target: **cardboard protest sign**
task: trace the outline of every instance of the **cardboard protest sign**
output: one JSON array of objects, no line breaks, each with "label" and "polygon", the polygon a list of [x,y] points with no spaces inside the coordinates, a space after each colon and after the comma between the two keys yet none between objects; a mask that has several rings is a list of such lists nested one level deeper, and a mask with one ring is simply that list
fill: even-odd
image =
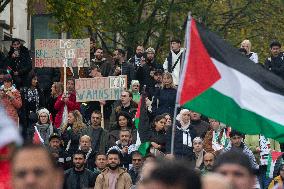
[{"label": "cardboard protest sign", "polygon": [[64,67],[65,62],[67,67],[90,67],[90,39],[36,39],[35,42],[35,67]]},{"label": "cardboard protest sign", "polygon": [[121,94],[127,87],[127,76],[110,76],[108,77],[85,78],[77,79],[75,81],[76,98],[77,102],[97,101],[104,100],[116,100],[120,99]]}]

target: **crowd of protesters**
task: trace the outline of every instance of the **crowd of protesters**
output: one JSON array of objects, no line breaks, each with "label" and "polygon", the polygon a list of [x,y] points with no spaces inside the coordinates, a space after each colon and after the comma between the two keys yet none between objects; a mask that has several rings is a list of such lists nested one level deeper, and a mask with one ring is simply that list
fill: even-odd
[{"label": "crowd of protesters", "polygon": [[[176,39],[171,41],[171,48],[164,63],[157,62],[155,48],[149,47],[145,50],[141,44],[136,47],[135,55],[127,61],[125,51],[121,49],[114,49],[111,61],[105,58],[103,48],[96,47],[95,41],[91,39],[91,66],[77,71],[72,70],[72,76],[67,79],[65,93],[59,68],[33,68],[28,49],[21,44],[20,40],[14,39],[7,57],[1,53],[0,60],[0,100],[8,115],[19,127],[26,144],[39,143],[41,146],[29,145],[21,148],[13,157],[13,188],[58,188],[62,187],[67,189],[92,188],[98,189],[163,188],[201,188],[231,188],[242,189],[257,188],[261,189],[277,187],[283,183],[284,175],[284,167],[281,163],[281,157],[276,163],[272,179],[266,176],[268,162],[264,160],[271,151],[281,151],[282,146],[278,142],[260,135],[245,135],[216,120],[204,116],[191,110],[179,109],[178,115],[174,117],[175,104],[184,50],[181,46],[181,41]],[[115,76],[127,75],[128,89],[122,92],[119,101],[101,101],[80,103],[76,102],[75,78],[89,78]],[[264,64],[260,64],[257,53],[251,51],[251,44],[249,40],[244,40],[241,44],[240,53],[274,73],[284,78],[284,61],[280,43],[276,41],[272,42],[270,46],[271,53]],[[147,96],[145,100],[147,112],[149,119],[149,147],[143,156],[136,144],[138,138],[134,120],[142,94]],[[173,150],[172,154],[171,143],[173,126],[175,128]],[[34,171],[34,178],[28,179],[29,171]],[[60,169],[64,171],[64,178],[60,173]],[[52,158],[56,159],[56,163],[51,163]],[[101,113],[101,105],[105,107]]]}]

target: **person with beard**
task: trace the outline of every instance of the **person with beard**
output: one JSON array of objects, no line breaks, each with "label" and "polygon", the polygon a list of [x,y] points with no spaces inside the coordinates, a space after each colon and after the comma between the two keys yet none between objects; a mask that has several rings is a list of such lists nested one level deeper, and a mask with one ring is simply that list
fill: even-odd
[{"label": "person with beard", "polygon": [[138,69],[138,68],[141,64],[140,65],[141,58],[143,55],[144,51],[144,47],[142,45],[138,45],[136,48],[135,55],[128,60],[128,62],[132,64],[134,67],[136,72]]},{"label": "person with beard", "polygon": [[151,47],[150,47],[145,51],[147,52],[143,54],[140,59],[140,65],[137,70],[136,78],[138,79],[141,84],[141,86],[145,86],[143,85],[149,86],[151,82],[151,77],[153,77],[156,70],[162,70],[163,72],[163,68],[162,64],[160,64],[156,63],[155,56],[155,50]]},{"label": "person with beard", "polygon": [[64,182],[63,189],[77,189],[88,188],[92,188],[95,186],[95,182],[98,175],[94,173],[85,167],[86,157],[84,152],[80,150],[79,150],[75,152],[73,156],[73,168],[71,168],[64,172]]},{"label": "person with beard", "polygon": [[18,89],[19,89],[24,86],[26,86],[26,81],[28,73],[32,70],[32,64],[31,57],[30,57],[28,49],[22,45],[20,40],[18,39],[13,39],[12,42],[12,44],[9,52],[8,53],[7,63],[10,70],[11,70],[11,74],[13,78],[15,84]]},{"label": "person with beard", "polygon": [[205,159],[203,159],[206,152],[205,151],[203,148],[203,140],[199,137],[197,137],[193,139],[193,150],[195,157],[195,169],[201,170],[204,166],[203,161]]},{"label": "person with beard", "polygon": [[80,142],[79,149],[80,150],[81,150],[85,153],[86,157],[86,168],[90,169],[88,170],[93,170],[95,166],[95,157],[96,153],[92,150],[91,145],[92,144],[90,136],[86,135],[83,135],[80,139],[79,144]]},{"label": "person with beard", "polygon": [[160,69],[158,70],[163,70],[163,65],[157,62],[155,57],[156,53],[155,55],[155,49],[151,47],[149,47],[148,49],[147,47],[146,53],[147,57],[146,55],[146,61],[149,66],[150,66],[150,70],[153,72],[149,75],[153,75],[153,73],[154,71]]},{"label": "person with beard", "polygon": [[140,179],[138,178],[142,168],[143,164],[143,156],[139,153],[141,152],[136,151],[132,153],[132,163],[133,167],[130,169],[128,173],[130,174],[132,181],[133,185],[137,184],[135,183]]},{"label": "person with beard", "polygon": [[181,67],[182,61],[181,61],[183,54],[184,50],[185,49],[181,48],[181,41],[178,39],[174,39],[172,40],[171,41],[171,50],[163,65],[164,70],[167,72],[171,73],[173,76],[173,81],[174,85],[178,85],[179,81],[179,76],[182,65]]},{"label": "person with beard", "polygon": [[58,157],[54,157],[57,162],[58,167],[60,167],[66,170],[72,167],[72,159],[70,155],[65,151],[62,149],[61,144],[61,138],[59,134],[57,133],[53,133],[49,138],[49,144],[48,148],[50,152],[56,152],[57,156]]},{"label": "person with beard", "polygon": [[202,175],[204,175],[213,170],[213,167],[215,159],[215,155],[213,153],[209,152],[205,153],[205,154],[203,158],[203,162],[204,166],[203,169],[200,170]]},{"label": "person with beard", "polygon": [[190,120],[191,122],[190,127],[192,127],[194,131],[195,130],[197,138],[198,137],[204,138],[207,132],[210,128],[210,125],[206,122],[202,120],[201,119],[201,114],[198,113],[193,111],[190,111]]},{"label": "person with beard", "polygon": [[[90,67],[98,66],[100,68],[102,76],[105,77],[107,77],[111,75],[112,67],[111,63],[107,62],[106,58],[103,57],[103,53],[104,53],[102,48],[97,48],[95,52],[95,58],[90,60],[92,61],[91,62]],[[89,71],[89,67],[88,69],[87,67],[85,75],[89,76],[88,75]]]},{"label": "person with beard", "polygon": [[116,76],[123,75],[127,75],[127,87],[129,88],[131,81],[135,79],[136,76],[135,71],[134,65],[130,63],[125,61],[125,56],[126,54],[124,50],[120,49],[116,49],[113,54],[114,65],[112,73],[112,75]]},{"label": "person with beard", "polygon": [[127,129],[121,129],[119,132],[119,140],[117,141],[115,146],[110,147],[108,151],[109,151],[114,149],[118,151],[122,154],[121,160],[121,164],[124,168],[129,169],[129,164],[131,164],[131,156],[132,152],[136,151],[136,146],[135,144],[131,144],[131,131]]},{"label": "person with beard", "polygon": [[108,167],[103,170],[98,176],[96,180],[95,189],[129,189],[132,185],[131,176],[127,173],[126,169],[119,167],[120,163],[120,156],[121,154],[116,150],[110,150],[107,155],[107,157]]}]

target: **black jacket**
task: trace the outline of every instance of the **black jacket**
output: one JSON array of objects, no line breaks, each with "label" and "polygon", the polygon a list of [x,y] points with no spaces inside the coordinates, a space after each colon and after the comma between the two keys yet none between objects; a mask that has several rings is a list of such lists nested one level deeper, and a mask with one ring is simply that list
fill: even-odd
[{"label": "black jacket", "polygon": [[36,73],[39,83],[38,83],[40,88],[44,90],[51,90],[51,87],[54,82],[59,82],[60,80],[61,73],[59,68],[50,68],[45,67],[41,68],[35,68],[34,71]]},{"label": "black jacket", "polygon": [[95,170],[93,169],[97,166],[95,164],[96,152],[92,150],[91,153],[88,154],[88,153],[89,152],[85,153],[87,157],[86,164],[86,168],[90,170]]},{"label": "black jacket", "polygon": [[150,133],[150,142],[154,142],[160,145],[161,145],[161,147],[160,151],[165,152],[166,150],[166,136],[165,131],[161,130],[163,131],[156,131],[154,128]]},{"label": "black jacket", "polygon": [[173,117],[175,105],[176,96],[177,90],[174,88],[162,88],[164,89],[157,90],[157,92],[154,96],[152,107],[153,116],[162,115],[160,114],[166,113],[170,113],[171,115],[171,117]]},{"label": "black jacket", "polygon": [[6,70],[7,69],[7,65],[6,58],[3,52],[0,51],[0,69]]},{"label": "black jacket", "polygon": [[134,80],[136,77],[136,75],[134,67],[131,63],[125,62],[123,62],[121,66],[121,75],[127,75],[127,83],[128,89],[130,85],[132,80]]},{"label": "black jacket", "polygon": [[[101,70],[102,75],[103,77],[107,77],[111,75],[112,69],[112,64],[108,62],[105,59],[100,62],[95,61],[91,61],[91,67],[95,65],[98,66]],[[88,76],[89,76],[90,70],[89,68],[88,73],[84,73]]]},{"label": "black jacket", "polygon": [[282,52],[276,57],[271,57],[267,58],[264,65],[266,69],[267,69],[279,76],[283,79],[284,79],[284,53]]},{"label": "black jacket", "polygon": [[[76,134],[73,130],[73,125],[69,124],[65,130],[62,134],[61,136],[64,142],[64,144],[65,150],[71,155],[75,153],[78,150],[80,137],[82,136],[83,129],[79,130]],[[68,145],[69,141],[71,142],[69,146]],[[68,129],[69,126],[72,129]],[[70,148],[66,150],[67,149],[66,148]]]},{"label": "black jacket", "polygon": [[[12,54],[16,51],[12,48],[11,48],[8,54],[8,58],[7,60],[9,68],[13,71],[12,72],[13,79],[18,89],[19,88],[20,88],[27,85],[26,80],[27,82],[27,76],[32,69],[32,63],[31,58],[29,54],[29,52],[27,48],[23,46],[21,46],[19,50],[19,56],[15,58],[12,58]],[[13,72],[18,72],[18,75],[14,75]]]},{"label": "black jacket", "polygon": [[93,188],[95,185],[96,179],[98,175],[97,175],[88,169],[84,169],[84,171],[77,171],[73,168],[71,168],[64,172],[64,184],[63,189],[78,189],[89,188]]},{"label": "black jacket", "polygon": [[196,121],[192,120],[191,123],[190,127],[194,130],[195,130],[197,138],[198,137],[204,138],[206,134],[206,132],[210,130],[210,125],[206,122],[202,120],[198,120]]},{"label": "black jacket", "polygon": [[[179,122],[178,121],[175,129],[174,148],[174,155],[178,157],[179,158],[184,158],[190,160],[194,160],[195,156],[193,152],[193,140],[196,136],[196,131],[189,127],[186,131],[183,131],[180,126]],[[169,153],[171,152],[171,147],[172,131],[172,127],[171,127],[169,128],[168,128],[166,136],[166,152]],[[184,132],[188,137],[188,139],[191,138],[191,141],[188,141],[188,145],[183,144],[183,136]]]}]

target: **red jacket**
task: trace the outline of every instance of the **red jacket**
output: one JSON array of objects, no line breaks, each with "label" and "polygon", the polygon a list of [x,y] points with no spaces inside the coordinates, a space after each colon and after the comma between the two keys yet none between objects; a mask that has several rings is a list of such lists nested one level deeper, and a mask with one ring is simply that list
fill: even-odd
[{"label": "red jacket", "polygon": [[[62,119],[64,108],[65,103],[62,99],[62,95],[59,95],[57,99],[54,106],[55,110],[59,111],[58,112],[55,117],[54,124],[56,128],[59,128],[61,124],[62,120]],[[75,93],[70,93],[69,96],[69,100],[66,102],[68,113],[71,111],[78,110],[80,110],[80,103],[76,102],[76,97]]]}]

